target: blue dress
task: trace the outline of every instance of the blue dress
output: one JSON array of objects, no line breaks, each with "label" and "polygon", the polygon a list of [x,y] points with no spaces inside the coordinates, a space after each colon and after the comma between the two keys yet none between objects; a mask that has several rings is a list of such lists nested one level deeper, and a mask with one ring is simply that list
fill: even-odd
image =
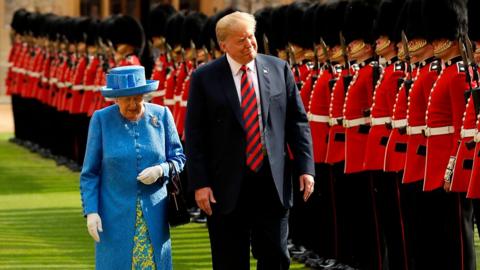
[{"label": "blue dress", "polygon": [[136,228],[136,207],[138,198],[150,241],[153,248],[153,256],[157,269],[172,269],[171,246],[168,223],[166,219],[167,201],[167,193],[165,183],[168,177],[160,179],[151,185],[145,185],[136,179],[137,175],[145,168],[156,165],[161,165],[166,176],[169,172],[167,160],[172,161],[178,170],[182,170],[185,162],[185,158],[171,113],[167,108],[153,104],[145,103],[144,115],[140,120],[133,122],[127,120],[121,116],[118,105],[113,105],[95,112],[90,122],[86,153],[83,167],[80,177],[80,188],[84,215],[91,213],[98,213],[102,220],[103,232],[99,233],[101,242],[95,244],[96,269],[131,269],[134,240]]}]

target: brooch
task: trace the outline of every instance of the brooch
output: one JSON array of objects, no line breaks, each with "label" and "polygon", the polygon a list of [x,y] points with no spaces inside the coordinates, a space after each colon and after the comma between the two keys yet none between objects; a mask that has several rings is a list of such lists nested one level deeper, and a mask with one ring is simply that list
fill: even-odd
[{"label": "brooch", "polygon": [[158,127],[160,126],[158,122],[158,118],[156,116],[152,115],[150,115],[151,117],[151,121],[150,121],[153,126]]}]

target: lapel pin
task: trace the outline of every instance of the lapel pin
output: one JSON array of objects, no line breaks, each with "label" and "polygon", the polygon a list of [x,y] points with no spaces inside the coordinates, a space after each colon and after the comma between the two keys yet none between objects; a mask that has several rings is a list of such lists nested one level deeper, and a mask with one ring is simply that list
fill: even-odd
[{"label": "lapel pin", "polygon": [[263,72],[264,74],[268,74],[268,69],[267,68],[263,68]]}]

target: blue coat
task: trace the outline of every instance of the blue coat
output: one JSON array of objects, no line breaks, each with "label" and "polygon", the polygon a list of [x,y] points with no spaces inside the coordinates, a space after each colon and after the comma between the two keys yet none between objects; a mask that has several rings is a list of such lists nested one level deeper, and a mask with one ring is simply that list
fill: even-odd
[{"label": "blue coat", "polygon": [[98,213],[102,219],[103,231],[100,235],[100,242],[96,244],[96,269],[131,269],[132,261],[133,238],[135,233],[136,201],[139,197],[154,252],[154,258],[158,269],[172,269],[171,244],[166,214],[167,207],[165,177],[150,185],[145,185],[136,179],[137,175],[146,168],[155,165],[161,165],[166,176],[169,172],[167,160],[173,161],[179,170],[183,169],[185,158],[172,116],[169,110],[161,106],[145,103],[145,114],[138,122],[131,122],[122,117],[116,104],[95,112],[90,122],[86,153],[83,167],[80,178],[80,186],[84,215],[91,213]]}]

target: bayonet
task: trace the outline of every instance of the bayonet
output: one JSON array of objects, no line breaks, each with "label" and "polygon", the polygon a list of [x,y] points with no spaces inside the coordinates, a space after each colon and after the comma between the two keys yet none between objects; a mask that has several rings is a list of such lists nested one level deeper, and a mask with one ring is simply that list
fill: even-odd
[{"label": "bayonet", "polygon": [[346,70],[347,68],[347,75],[343,77],[344,87],[345,92],[347,92],[351,81],[352,81],[352,77],[353,79],[351,72],[350,63],[348,57],[346,43],[344,36],[342,32],[340,32],[339,35],[340,42],[342,53],[342,55],[344,59],[345,65],[344,63]]},{"label": "bayonet", "polygon": [[194,40],[190,40],[190,46],[191,56],[193,64],[193,67],[196,68],[198,64],[197,55],[196,46],[194,42],[192,41]]},{"label": "bayonet", "polygon": [[264,32],[262,39],[263,37],[263,42],[264,50],[265,54],[269,55],[271,54],[270,52],[269,45],[269,41],[265,33]]},{"label": "bayonet", "polygon": [[216,46],[215,41],[212,39],[210,39],[210,52],[212,60],[216,58],[215,52],[215,48]]}]

